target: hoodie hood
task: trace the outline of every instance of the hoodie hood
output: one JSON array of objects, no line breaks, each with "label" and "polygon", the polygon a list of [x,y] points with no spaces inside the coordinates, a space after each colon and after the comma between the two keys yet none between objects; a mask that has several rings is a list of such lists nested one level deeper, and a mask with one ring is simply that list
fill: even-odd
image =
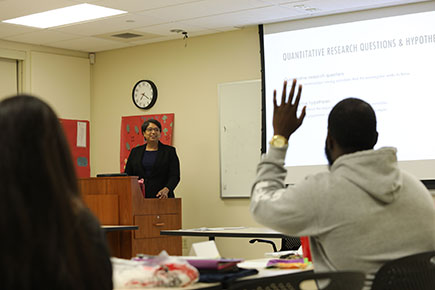
[{"label": "hoodie hood", "polygon": [[353,183],[365,191],[375,199],[385,203],[391,203],[397,198],[397,194],[402,185],[402,176],[397,163],[396,148],[390,147],[385,147],[377,150],[369,150],[343,155],[336,159],[330,169],[332,174],[337,174]]}]

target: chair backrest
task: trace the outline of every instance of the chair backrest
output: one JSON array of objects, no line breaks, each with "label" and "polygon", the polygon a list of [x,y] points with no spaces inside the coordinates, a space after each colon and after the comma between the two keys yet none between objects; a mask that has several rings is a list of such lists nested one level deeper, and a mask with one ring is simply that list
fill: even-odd
[{"label": "chair backrest", "polygon": [[388,262],[381,267],[376,274],[372,286],[372,290],[435,290],[435,251],[433,251],[411,255]]},{"label": "chair backrest", "polygon": [[299,237],[283,237],[281,243],[281,247],[280,251],[287,251],[294,250],[298,250],[301,245],[301,241]]},{"label": "chair backrest", "polygon": [[[291,237],[287,236],[281,239],[281,249],[278,251],[283,251],[298,250],[301,245],[301,241],[299,237]],[[248,242],[252,243],[259,242],[264,243],[268,243],[272,245],[274,253],[275,252],[277,252],[277,248],[274,242],[270,240],[258,239],[252,239]]]},{"label": "chair backrest", "polygon": [[365,274],[361,272],[327,272],[321,273],[303,272],[301,273],[297,273],[286,275],[273,276],[269,277],[239,281],[229,286],[228,290],[306,290],[310,289],[333,290],[361,290],[364,284]]}]

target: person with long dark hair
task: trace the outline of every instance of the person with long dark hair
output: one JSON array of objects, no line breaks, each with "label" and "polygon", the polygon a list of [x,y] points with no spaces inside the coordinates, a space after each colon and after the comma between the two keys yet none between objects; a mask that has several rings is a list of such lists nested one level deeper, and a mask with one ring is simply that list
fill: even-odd
[{"label": "person with long dark hair", "polygon": [[1,196],[0,209],[0,230],[2,234],[0,241],[1,260],[0,271],[0,289],[112,289],[112,268],[105,238],[98,221],[84,204],[79,193],[76,175],[68,145],[59,121],[54,111],[44,102],[33,96],[21,95],[8,98],[0,102],[0,192]]}]

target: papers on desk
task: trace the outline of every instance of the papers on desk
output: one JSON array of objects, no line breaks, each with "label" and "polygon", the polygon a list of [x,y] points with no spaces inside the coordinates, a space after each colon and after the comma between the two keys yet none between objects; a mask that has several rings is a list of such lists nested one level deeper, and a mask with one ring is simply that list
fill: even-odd
[{"label": "papers on desk", "polygon": [[271,259],[267,258],[252,260],[243,261],[236,266],[247,269],[280,269],[284,270],[295,269],[295,270],[300,269],[307,269],[312,268],[312,264],[305,259],[301,257],[295,257],[291,259]]},{"label": "papers on desk", "polygon": [[298,251],[290,251],[291,250],[287,251],[271,252],[269,252],[264,253],[265,258],[266,257],[275,258],[281,258],[292,255],[296,255],[298,254],[302,255],[302,252]]},{"label": "papers on desk", "polygon": [[268,264],[269,259],[259,259],[255,260],[252,260],[244,261],[238,264],[238,267],[242,268],[251,269],[262,269],[266,268],[267,262]]}]

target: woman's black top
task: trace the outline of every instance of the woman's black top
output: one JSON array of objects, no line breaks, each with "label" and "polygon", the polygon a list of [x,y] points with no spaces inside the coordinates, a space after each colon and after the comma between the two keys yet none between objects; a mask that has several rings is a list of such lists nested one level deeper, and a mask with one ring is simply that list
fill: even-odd
[{"label": "woman's black top", "polygon": [[159,142],[158,149],[155,154],[155,160],[152,166],[150,166],[150,158],[143,156],[154,151],[145,151],[147,144],[138,146],[132,149],[128,158],[125,171],[129,176],[137,176],[144,179],[145,191],[145,198],[155,198],[158,192],[166,186],[169,190],[168,197],[174,197],[174,191],[180,180],[180,173],[179,160],[174,147]]}]

